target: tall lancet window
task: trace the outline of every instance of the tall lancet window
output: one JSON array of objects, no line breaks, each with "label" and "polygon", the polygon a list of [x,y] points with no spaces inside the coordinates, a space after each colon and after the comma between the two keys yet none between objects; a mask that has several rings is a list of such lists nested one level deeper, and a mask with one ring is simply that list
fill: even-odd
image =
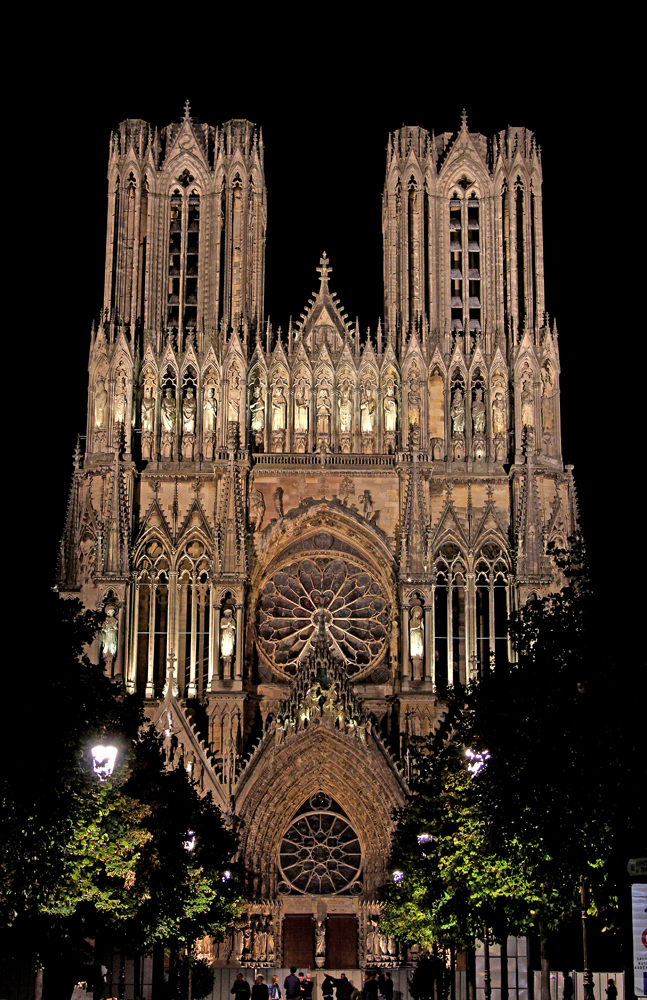
[{"label": "tall lancet window", "polygon": [[419,312],[419,276],[420,270],[419,249],[419,208],[417,184],[413,176],[409,180],[408,191],[408,250],[409,260],[408,273],[409,285],[408,292],[409,298],[408,305],[409,327],[412,331],[415,328]]},{"label": "tall lancet window", "polygon": [[175,188],[170,198],[167,318],[167,327],[176,332],[195,330],[197,326],[200,228],[200,195],[189,188],[193,178],[186,169],[179,179],[185,189]]},{"label": "tall lancet window", "polygon": [[482,676],[492,665],[504,663],[507,659],[508,645],[507,635],[508,603],[507,567],[500,547],[494,544],[488,544],[483,547],[475,567],[476,593],[476,647],[478,674]]},{"label": "tall lancet window", "polygon": [[461,201],[455,192],[449,203],[449,235],[451,304],[451,330],[459,332],[464,330],[463,319],[463,232],[461,206]]},{"label": "tall lancet window", "polygon": [[525,247],[524,230],[525,224],[524,201],[524,191],[522,183],[518,177],[515,187],[516,241],[517,285],[517,296],[518,328],[520,332],[523,330],[526,312],[526,289],[525,260]]},{"label": "tall lancet window", "polygon": [[472,334],[478,334],[481,330],[481,267],[480,263],[481,251],[480,228],[481,228],[480,205],[478,198],[472,193],[467,201],[468,253],[469,313],[469,329]]},{"label": "tall lancet window", "polygon": [[193,540],[188,545],[178,565],[179,607],[178,656],[180,688],[185,697],[201,697],[206,691],[208,668],[208,646],[210,595],[209,572],[209,558],[201,541]]}]

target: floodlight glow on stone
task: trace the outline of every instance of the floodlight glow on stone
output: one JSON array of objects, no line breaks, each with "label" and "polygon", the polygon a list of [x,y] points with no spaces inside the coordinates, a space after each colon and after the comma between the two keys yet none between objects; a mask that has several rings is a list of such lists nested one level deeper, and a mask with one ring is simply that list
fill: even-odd
[{"label": "floodlight glow on stone", "polygon": [[117,748],[113,746],[108,746],[98,745],[91,748],[91,753],[93,761],[93,770],[99,775],[102,780],[110,776],[114,768],[117,754]]}]

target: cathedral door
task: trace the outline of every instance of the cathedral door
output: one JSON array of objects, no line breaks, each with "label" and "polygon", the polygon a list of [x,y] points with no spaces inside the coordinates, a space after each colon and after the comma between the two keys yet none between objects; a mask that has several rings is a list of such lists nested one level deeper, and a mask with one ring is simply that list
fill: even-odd
[{"label": "cathedral door", "polygon": [[286,915],[283,922],[283,964],[286,969],[293,965],[299,968],[314,968],[314,918],[309,915]]},{"label": "cathedral door", "polygon": [[357,923],[356,917],[352,915],[330,915],[327,921],[326,946],[326,968],[333,969],[341,971],[358,968],[358,956]]}]

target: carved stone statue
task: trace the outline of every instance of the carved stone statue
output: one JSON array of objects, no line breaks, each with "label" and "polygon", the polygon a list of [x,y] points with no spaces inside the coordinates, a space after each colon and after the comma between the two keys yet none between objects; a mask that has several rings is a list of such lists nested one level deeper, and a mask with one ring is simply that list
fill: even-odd
[{"label": "carved stone statue", "polygon": [[101,646],[105,656],[115,657],[117,650],[118,623],[115,617],[116,608],[111,605],[107,605],[105,611],[106,617],[100,631]]},{"label": "carved stone statue", "polygon": [[274,958],[275,948],[274,927],[272,917],[268,916],[266,921],[267,937],[267,959],[269,964],[272,965]]},{"label": "carved stone statue", "polygon": [[395,668],[397,665],[399,657],[400,639],[400,626],[396,617],[392,621],[389,640],[389,655],[391,667]]},{"label": "carved stone statue", "polygon": [[250,521],[252,528],[255,532],[260,530],[265,512],[265,505],[263,493],[259,490],[253,489],[250,492]]},{"label": "carved stone statue", "polygon": [[215,388],[212,386],[208,388],[203,407],[203,430],[205,434],[214,433],[217,425],[217,400],[215,397]]},{"label": "carved stone statue", "polygon": [[182,421],[184,435],[195,435],[196,413],[197,404],[194,396],[192,387],[188,387],[186,396],[183,402]]},{"label": "carved stone statue", "polygon": [[153,394],[153,390],[151,385],[146,385],[144,392],[144,396],[141,403],[141,425],[143,434],[152,434],[154,429],[155,401]]},{"label": "carved stone statue", "polygon": [[95,393],[95,402],[94,406],[95,424],[96,428],[102,428],[105,424],[105,417],[108,398],[108,394],[105,388],[105,381],[103,377],[99,377],[97,381],[97,387]]},{"label": "carved stone statue", "polygon": [[372,433],[374,429],[375,419],[375,401],[372,396],[372,390],[370,385],[365,386],[363,398],[360,405],[361,415],[361,433]]},{"label": "carved stone statue", "polygon": [[118,378],[115,396],[115,422],[124,424],[126,419],[127,404],[126,383],[125,377],[123,375]]},{"label": "carved stone statue", "polygon": [[552,434],[554,427],[554,417],[553,398],[555,394],[550,368],[546,365],[542,370],[542,418],[543,432],[546,434]]},{"label": "carved stone statue", "polygon": [[495,435],[505,435],[506,431],[506,412],[505,403],[502,392],[497,391],[492,406],[492,413],[493,431]]},{"label": "carved stone statue", "polygon": [[534,427],[534,395],[530,386],[530,378],[528,377],[523,380],[523,386],[521,396],[521,419],[523,427]]},{"label": "carved stone statue", "polygon": [[330,414],[331,410],[330,399],[327,389],[323,388],[318,392],[317,403],[317,433],[326,435],[330,433]]},{"label": "carved stone statue", "polygon": [[339,426],[341,435],[351,433],[353,409],[353,405],[351,395],[351,389],[348,381],[344,381],[340,394],[338,405],[339,411]]},{"label": "carved stone statue", "polygon": [[483,390],[479,388],[475,390],[475,398],[472,405],[472,413],[473,431],[474,435],[485,433],[485,405],[483,401]]},{"label": "carved stone statue", "polygon": [[221,655],[224,660],[229,660],[233,657],[236,637],[236,624],[232,616],[232,612],[230,608],[226,608],[220,623],[220,649]]},{"label": "carved stone statue", "polygon": [[465,431],[465,413],[463,393],[461,389],[457,388],[453,395],[450,413],[452,421],[452,429],[454,435],[462,435]]},{"label": "carved stone statue", "polygon": [[369,490],[365,490],[362,499],[364,511],[364,516],[365,520],[370,521],[373,515],[373,505],[371,497]]},{"label": "carved stone statue", "polygon": [[325,920],[317,920],[315,927],[315,961],[318,968],[323,967],[325,956],[326,947]]},{"label": "carved stone statue", "polygon": [[287,425],[287,402],[284,393],[283,386],[277,385],[274,390],[272,400],[272,431],[284,431]]},{"label": "carved stone statue", "polygon": [[295,394],[295,405],[294,426],[295,432],[307,432],[309,425],[309,400],[307,392],[307,388],[304,383],[300,383],[297,388]]},{"label": "carved stone statue", "polygon": [[161,409],[162,427],[163,431],[171,434],[175,431],[176,416],[177,410],[175,397],[174,399],[171,388],[167,388],[165,392],[165,396],[162,402]]},{"label": "carved stone statue", "polygon": [[256,386],[254,390],[252,401],[250,405],[251,417],[251,430],[255,435],[262,435],[265,423],[264,402],[261,396],[261,387]]},{"label": "carved stone statue", "polygon": [[411,430],[418,429],[420,424],[421,402],[418,379],[415,376],[410,379],[410,386],[408,394],[408,416],[409,426]]},{"label": "carved stone statue", "polygon": [[274,494],[274,504],[277,515],[280,519],[284,516],[283,507],[283,488],[279,486],[275,489]]},{"label": "carved stone statue", "polygon": [[395,398],[394,389],[393,385],[387,385],[386,390],[386,394],[383,402],[384,418],[384,430],[388,433],[395,432],[397,428],[397,402]]},{"label": "carved stone statue", "polygon": [[241,393],[240,380],[237,370],[233,369],[230,373],[228,396],[228,422],[238,422],[239,418]]},{"label": "carved stone statue", "polygon": [[421,662],[424,656],[424,613],[422,607],[418,606],[414,606],[411,611],[409,627],[409,643],[411,659],[415,662],[417,659]]}]

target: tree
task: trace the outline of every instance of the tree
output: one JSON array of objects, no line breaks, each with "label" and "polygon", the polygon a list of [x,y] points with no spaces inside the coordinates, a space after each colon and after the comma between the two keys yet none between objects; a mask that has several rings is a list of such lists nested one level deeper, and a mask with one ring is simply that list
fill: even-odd
[{"label": "tree", "polygon": [[[71,988],[79,965],[88,961],[87,939],[107,934],[140,950],[169,939],[191,943],[197,936],[227,927],[237,914],[240,891],[232,859],[237,845],[209,796],[201,797],[183,768],[167,769],[159,733],[145,725],[141,700],[110,681],[83,651],[99,629],[101,614],[83,610],[79,601],[54,598],[42,625],[51,655],[45,667],[34,678],[19,756],[4,763],[1,874],[4,890],[0,907],[0,943],[5,957],[21,958],[49,968],[64,966],[60,973]],[[119,745],[119,760],[112,777],[103,781],[93,772],[89,747],[107,738]],[[25,693],[16,685],[9,704],[19,704]]]},{"label": "tree", "polygon": [[[391,863],[404,876],[385,889],[386,915],[390,931],[429,947],[430,942],[466,944],[486,926],[497,935],[535,930],[543,941],[580,907],[580,878],[589,890],[588,912],[601,915],[608,929],[618,924],[620,875],[632,838],[638,844],[641,804],[631,789],[632,766],[637,758],[638,721],[622,727],[609,712],[609,664],[600,648],[582,541],[574,537],[567,552],[552,553],[565,584],[558,593],[528,603],[512,617],[509,627],[517,661],[492,669],[466,690],[451,691],[447,720],[435,738],[418,747],[418,775],[409,804],[399,813]],[[542,966],[545,988],[548,971],[544,946]]]}]

